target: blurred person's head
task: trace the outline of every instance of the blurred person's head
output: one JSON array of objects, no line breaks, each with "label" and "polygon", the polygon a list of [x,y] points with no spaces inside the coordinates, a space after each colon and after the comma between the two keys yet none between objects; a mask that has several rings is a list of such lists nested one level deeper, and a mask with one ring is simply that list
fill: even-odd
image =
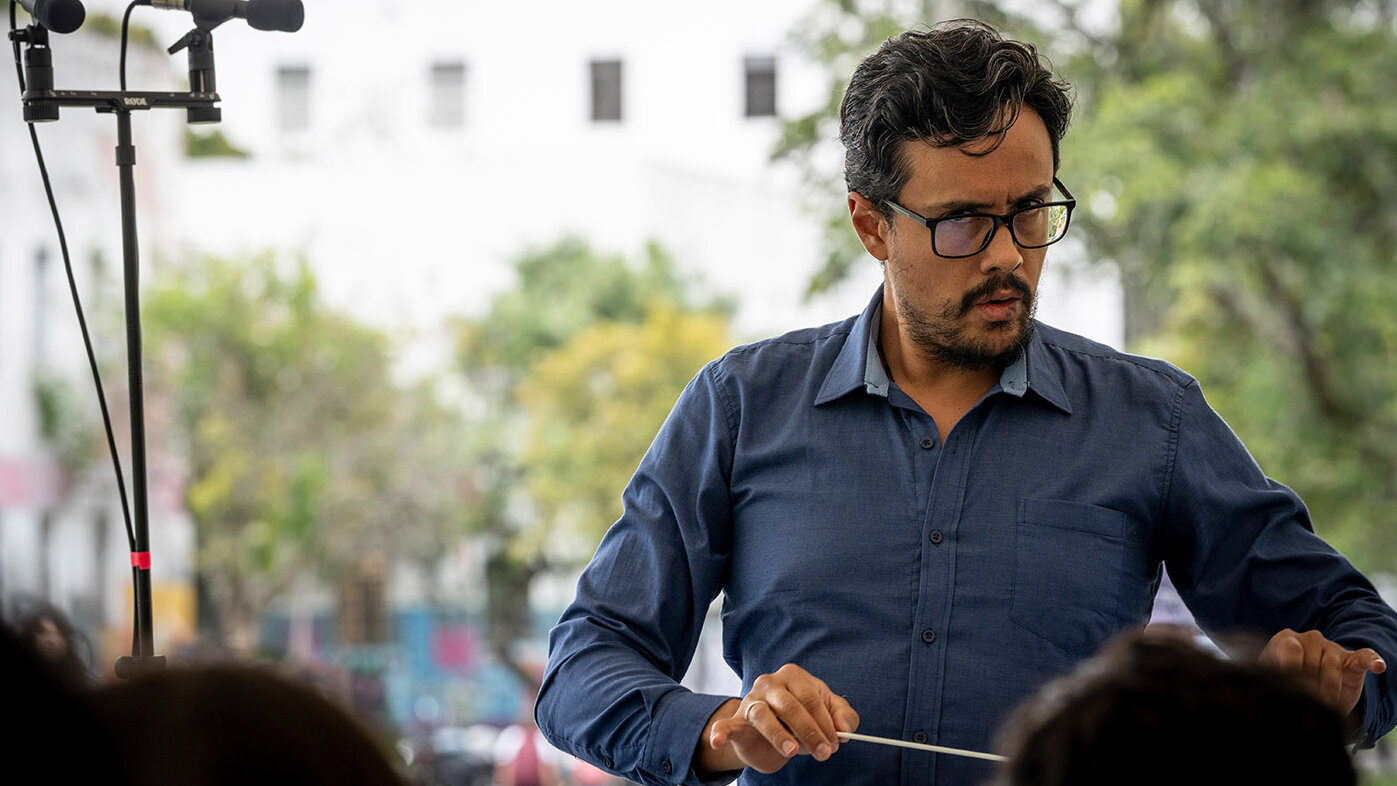
[{"label": "blurred person's head", "polygon": [[996,748],[1008,757],[992,786],[1165,786],[1260,783],[1322,783],[1328,786],[1351,786],[1358,781],[1347,749],[1345,720],[1290,674],[1254,662],[1228,660],[1204,650],[1182,635],[1139,634],[1118,639],[1070,674],[1053,681],[1020,706],[1001,729]]},{"label": "blurred person's head", "polygon": [[122,770],[110,736],[93,711],[90,691],[58,676],[51,664],[42,657],[30,643],[19,638],[17,630],[0,625],[0,688],[8,721],[5,737],[11,768],[22,773],[39,771],[51,781],[60,783],[103,784],[107,786],[132,786]]},{"label": "blurred person's head", "polygon": [[251,664],[224,664],[174,667],[98,688],[93,697],[99,714],[114,733],[135,786],[405,786],[385,743],[347,709],[308,685]]},{"label": "blurred person's head", "polygon": [[1003,137],[1025,107],[1039,115],[1048,132],[1054,173],[1059,162],[1059,144],[1068,124],[1072,103],[1068,85],[1045,67],[1033,45],[1010,39],[988,25],[974,20],[954,20],[925,31],[908,31],[890,39],[856,68],[842,100],[840,137],[846,149],[845,174],[848,191],[859,193],[891,218],[888,202],[897,199],[911,173],[905,146],[915,143],[961,148],[971,155],[983,155],[989,151],[965,147],[991,137]]},{"label": "blurred person's head", "polygon": [[92,676],[84,657],[87,642],[67,615],[54,605],[46,602],[38,602],[25,611],[16,626],[16,633],[19,640],[39,657],[42,663],[60,679],[79,686],[87,684]]}]

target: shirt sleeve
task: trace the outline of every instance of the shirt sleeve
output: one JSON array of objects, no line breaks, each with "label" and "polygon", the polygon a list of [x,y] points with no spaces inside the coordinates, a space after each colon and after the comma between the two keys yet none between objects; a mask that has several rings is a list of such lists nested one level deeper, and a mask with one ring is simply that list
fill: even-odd
[{"label": "shirt sleeve", "polygon": [[[1314,630],[1351,649],[1370,646],[1391,664],[1397,655],[1397,613],[1383,601],[1373,586],[1348,560],[1314,533],[1307,507],[1294,491],[1266,476],[1235,434],[1206,402],[1195,381],[1179,391],[1175,448],[1166,495],[1166,564],[1177,589],[1204,630],[1213,635],[1255,635],[1267,639],[1282,629]],[[1365,685],[1359,743],[1370,745],[1397,725],[1397,668],[1382,675],[1369,675]]]},{"label": "shirt sleeve", "polygon": [[679,684],[692,659],[708,607],[721,588],[729,564],[731,512],[728,489],[733,441],[729,415],[715,381],[715,364],[710,364],[686,387],[623,494],[623,515],[608,531],[578,582],[576,596],[550,634],[550,655],[535,710],[539,728],[556,747],[621,776],[642,784],[704,784],[693,770],[693,754],[707,719],[729,697],[694,693]]}]

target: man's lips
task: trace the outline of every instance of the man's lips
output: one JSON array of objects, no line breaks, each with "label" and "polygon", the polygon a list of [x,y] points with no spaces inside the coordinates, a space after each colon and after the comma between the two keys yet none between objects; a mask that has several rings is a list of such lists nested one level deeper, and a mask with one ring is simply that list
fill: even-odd
[{"label": "man's lips", "polygon": [[964,295],[961,306],[961,317],[967,316],[974,310],[994,321],[1000,321],[1014,318],[1025,305],[1032,302],[1032,294],[1026,283],[1011,276],[1004,275],[986,281],[980,286]]},{"label": "man's lips", "polygon": [[976,301],[976,305],[999,304],[1007,303],[1009,301],[1017,301],[1021,300],[1021,296],[1017,293],[1010,291],[1005,292],[999,292]]},{"label": "man's lips", "polygon": [[999,293],[993,296],[977,301],[976,306],[980,313],[990,320],[996,322],[1009,321],[1017,315],[1021,301],[1021,297],[1015,293]]}]

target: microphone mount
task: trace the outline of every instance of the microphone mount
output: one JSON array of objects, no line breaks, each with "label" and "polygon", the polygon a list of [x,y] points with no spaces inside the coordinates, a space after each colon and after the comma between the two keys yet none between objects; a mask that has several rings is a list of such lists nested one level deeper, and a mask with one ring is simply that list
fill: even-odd
[{"label": "microphone mount", "polygon": [[[24,58],[24,68],[26,75],[26,93],[45,94],[53,93],[54,75],[48,29],[36,21],[24,29],[12,31],[9,36],[12,40],[25,45]],[[23,119],[28,123],[57,121],[59,109],[57,105],[25,102],[23,106]]]},{"label": "microphone mount", "polygon": [[[183,49],[187,49],[189,83],[191,96],[195,94],[216,96],[216,83],[212,34],[210,30],[196,27],[180,39],[167,50],[172,55]],[[187,109],[187,122],[191,124],[217,123],[221,121],[221,109],[211,105],[189,105]]]}]

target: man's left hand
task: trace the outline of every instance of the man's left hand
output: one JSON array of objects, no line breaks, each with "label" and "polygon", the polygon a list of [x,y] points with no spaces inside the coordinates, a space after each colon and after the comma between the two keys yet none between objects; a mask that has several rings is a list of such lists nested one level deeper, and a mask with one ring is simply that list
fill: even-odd
[{"label": "man's left hand", "polygon": [[1362,693],[1366,673],[1381,674],[1386,670],[1386,663],[1377,652],[1369,648],[1350,650],[1335,642],[1328,640],[1318,631],[1312,630],[1300,633],[1287,628],[1273,636],[1260,655],[1260,661],[1296,673],[1324,700],[1346,715],[1354,709]]}]

